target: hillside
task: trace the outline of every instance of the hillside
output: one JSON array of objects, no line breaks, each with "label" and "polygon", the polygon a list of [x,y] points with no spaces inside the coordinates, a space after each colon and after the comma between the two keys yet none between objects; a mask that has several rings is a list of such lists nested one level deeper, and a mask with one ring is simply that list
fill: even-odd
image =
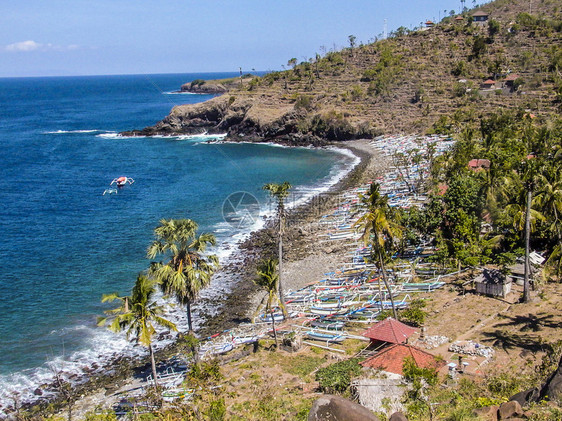
[{"label": "hillside", "polygon": [[[562,91],[560,72],[562,65],[562,10],[554,0],[544,0],[533,5],[530,15],[528,0],[499,0],[465,13],[462,17],[447,17],[438,24],[412,31],[400,27],[387,39],[338,51],[333,51],[301,63],[284,72],[273,72],[229,87],[229,93],[201,104],[176,106],[164,120],[141,131],[125,132],[126,135],[221,133],[227,132],[232,140],[242,137],[246,140],[274,140],[289,143],[320,143],[324,140],[342,140],[391,133],[418,133],[433,130],[446,131],[455,125],[476,116],[508,108],[521,108],[542,115],[556,112],[559,108]],[[484,22],[472,22],[472,15],[477,11],[489,13],[489,19]],[[483,82],[490,79],[496,84],[485,90]]]}]

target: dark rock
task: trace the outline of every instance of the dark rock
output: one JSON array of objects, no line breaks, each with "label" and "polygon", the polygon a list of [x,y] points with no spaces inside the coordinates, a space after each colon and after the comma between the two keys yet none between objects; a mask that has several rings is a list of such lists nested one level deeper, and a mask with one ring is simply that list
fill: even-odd
[{"label": "dark rock", "polygon": [[314,402],[308,416],[308,421],[381,421],[373,413],[366,408],[356,403],[338,396],[332,395],[323,395]]},{"label": "dark rock", "polygon": [[200,84],[191,82],[185,84],[181,86],[181,92],[187,92],[203,94],[223,94],[229,90],[223,85],[219,83],[215,84],[216,83],[204,83]]},{"label": "dark rock", "polygon": [[562,399],[562,357],[561,357],[557,370],[552,374],[543,386],[541,390],[540,396],[547,399],[552,400]]},{"label": "dark rock", "polygon": [[476,416],[483,420],[490,421],[497,421],[498,419],[498,412],[499,406],[495,405],[491,405],[493,406],[488,406],[475,409],[473,412]]},{"label": "dark rock", "polygon": [[512,396],[509,400],[512,401],[516,401],[523,407],[527,406],[529,403],[537,401],[540,395],[540,390],[537,388],[532,388],[527,390],[520,392]]},{"label": "dark rock", "polygon": [[523,411],[519,402],[515,401],[510,401],[504,403],[500,405],[500,407],[498,411],[498,415],[500,420],[505,420],[513,417],[517,417],[523,415]]},{"label": "dark rock", "polygon": [[405,415],[401,412],[397,412],[393,414],[390,416],[389,421],[408,421]]},{"label": "dark rock", "polygon": [[42,396],[43,394],[42,390],[40,388],[36,388],[33,393],[36,396]]}]

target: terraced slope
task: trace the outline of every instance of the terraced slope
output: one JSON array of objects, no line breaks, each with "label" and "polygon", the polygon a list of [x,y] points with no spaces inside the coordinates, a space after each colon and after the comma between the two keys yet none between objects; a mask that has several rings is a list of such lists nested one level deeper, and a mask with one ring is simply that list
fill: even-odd
[{"label": "terraced slope", "polygon": [[[433,27],[410,31],[401,27],[387,39],[354,48],[331,52],[299,64],[284,72],[276,72],[231,86],[228,93],[201,104],[175,107],[164,120],[143,130],[125,133],[129,135],[147,134],[228,133],[231,140],[276,141],[293,144],[322,143],[326,140],[343,140],[389,133],[417,133],[429,131],[453,131],[464,121],[472,117],[505,109],[518,109],[541,116],[559,112],[562,98],[562,9],[556,0],[534,1],[529,15],[529,0],[498,0],[478,9],[489,14],[488,22],[472,22],[473,10],[466,13],[462,20],[449,17]],[[493,80],[495,89],[483,89],[482,85],[485,80]]]}]

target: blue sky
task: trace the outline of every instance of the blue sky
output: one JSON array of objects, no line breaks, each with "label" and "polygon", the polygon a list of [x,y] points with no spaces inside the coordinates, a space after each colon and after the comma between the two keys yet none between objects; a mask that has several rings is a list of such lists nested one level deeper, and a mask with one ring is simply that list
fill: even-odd
[{"label": "blue sky", "polygon": [[[427,19],[438,20],[446,11],[461,9],[460,0],[260,0],[217,1],[212,0],[26,0],[22,1],[3,1],[0,29],[0,77],[29,76],[167,73],[182,73],[212,71],[263,70],[277,70],[293,56],[300,61],[322,52],[322,45],[326,50],[348,46],[348,35],[355,35],[358,41],[367,42],[382,33],[385,18],[389,32],[401,25],[411,29]],[[467,0],[466,7],[473,7],[473,1]]]}]

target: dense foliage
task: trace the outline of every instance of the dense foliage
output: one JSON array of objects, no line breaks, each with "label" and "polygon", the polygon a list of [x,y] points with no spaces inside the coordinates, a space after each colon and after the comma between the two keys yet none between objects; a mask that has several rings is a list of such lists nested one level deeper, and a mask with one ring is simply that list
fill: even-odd
[{"label": "dense foliage", "polygon": [[541,252],[548,258],[549,273],[559,279],[562,274],[561,252],[562,232],[561,220],[562,210],[562,121],[543,122],[524,112],[492,115],[478,120],[476,124],[468,125],[459,137],[453,149],[436,159],[432,169],[432,188],[429,203],[421,210],[409,210],[403,219],[410,230],[423,234],[432,234],[439,249],[435,258],[445,265],[472,266],[494,263],[504,267],[513,262],[515,258],[523,253],[526,209],[526,200],[530,192],[532,197],[530,214],[531,248]]},{"label": "dense foliage", "polygon": [[347,360],[341,361],[330,365],[317,371],[316,375],[316,379],[319,383],[320,387],[327,393],[331,393],[335,392],[342,393],[346,392],[349,388],[351,383],[351,379],[359,375],[361,371],[361,367],[358,362],[358,359],[353,358]]}]

